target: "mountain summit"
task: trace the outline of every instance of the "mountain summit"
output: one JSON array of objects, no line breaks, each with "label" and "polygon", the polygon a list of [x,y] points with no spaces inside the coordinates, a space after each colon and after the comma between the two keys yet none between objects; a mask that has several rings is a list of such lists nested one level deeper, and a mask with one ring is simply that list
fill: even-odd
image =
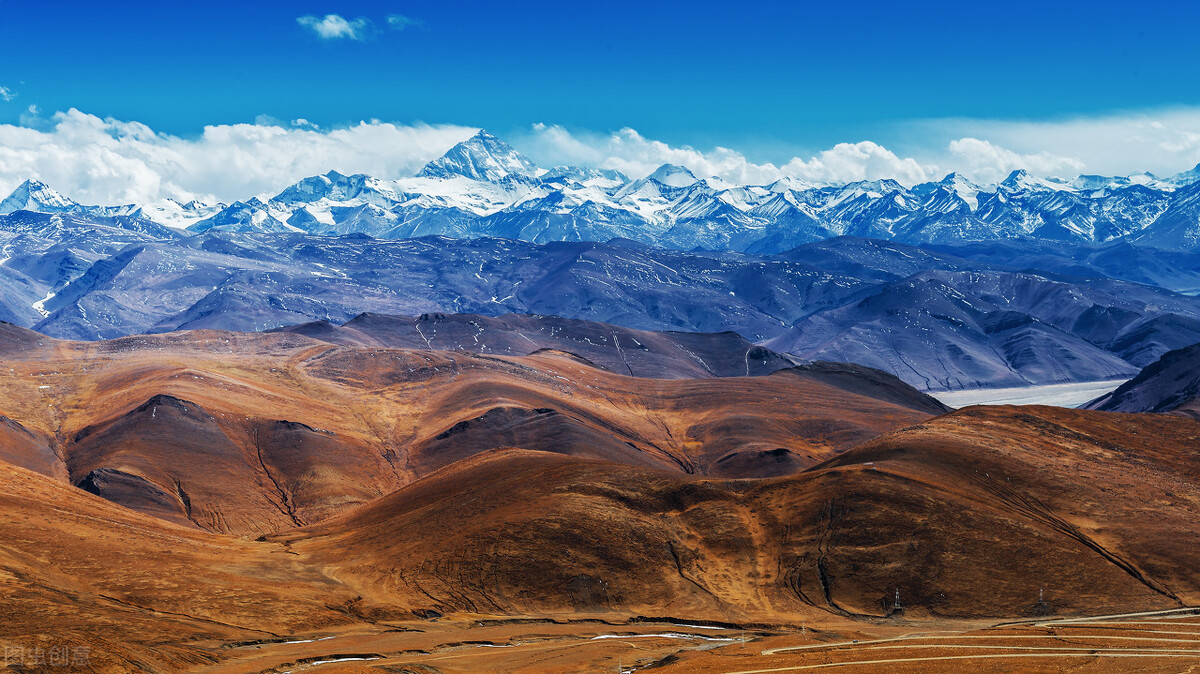
[{"label": "mountain summit", "polygon": [[1200,164],[1197,164],[1194,168],[1180,173],[1169,179],[1171,183],[1181,187],[1190,185],[1200,181]]},{"label": "mountain summit", "polygon": [[473,137],[456,145],[439,158],[426,165],[417,177],[444,178],[462,176],[478,181],[495,182],[511,175],[518,175],[530,178],[535,178],[540,170],[533,162],[509,145],[482,129]]},{"label": "mountain summit", "polygon": [[689,170],[685,167],[671,164],[663,164],[647,177],[670,187],[686,187],[695,184],[699,179]]},{"label": "mountain summit", "polygon": [[223,204],[181,204],[166,200],[153,204],[82,206],[31,179],[0,204],[0,214],[19,211],[141,218],[192,231],[288,232],[327,235],[366,234],[376,238],[399,239],[436,235],[460,238],[498,237],[538,243],[624,239],[670,248],[774,254],[833,236],[865,237],[914,244],[949,244],[973,241],[1033,240],[1101,244],[1121,239],[1163,249],[1192,250],[1200,239],[1200,166],[1164,180],[1146,173],[1127,176],[1082,175],[1070,180],[1043,178],[1018,169],[997,184],[977,185],[957,174],[909,187],[891,179],[812,184],[786,177],[765,185],[735,184],[668,162],[640,179],[609,169],[563,165],[545,171],[508,144],[482,129],[427,165],[414,178],[382,179],[359,173],[347,175],[335,171],[302,179],[274,197]]},{"label": "mountain summit", "polygon": [[0,203],[0,215],[12,213],[21,210],[33,211],[46,213],[69,212],[81,209],[79,204],[56,191],[44,183],[33,178],[25,181]]}]

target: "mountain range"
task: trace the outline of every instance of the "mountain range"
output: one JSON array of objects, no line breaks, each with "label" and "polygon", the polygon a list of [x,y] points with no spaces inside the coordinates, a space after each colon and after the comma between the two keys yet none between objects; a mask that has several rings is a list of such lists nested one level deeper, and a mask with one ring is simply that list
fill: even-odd
[{"label": "mountain range", "polygon": [[365,234],[385,240],[440,235],[460,238],[499,237],[538,243],[624,239],[677,249],[775,253],[835,236],[869,237],[914,244],[1002,240],[1034,240],[1100,243],[1121,240],[1164,249],[1193,249],[1200,241],[1200,167],[1165,179],[1148,174],[1120,177],[1084,175],[1071,180],[1042,179],[1018,169],[996,185],[979,186],[954,173],[938,181],[907,187],[888,179],[818,186],[786,177],[766,185],[735,185],[715,177],[698,177],[685,167],[665,164],[646,177],[632,179],[617,171],[563,166],[545,170],[490,133],[481,131],[425,166],[416,176],[394,180],[332,172],[303,179],[272,197],[257,196],[228,204],[166,201],[146,205],[83,206],[34,179],[22,184],[0,204],[0,215],[20,210],[140,218],[193,232],[284,232],[326,235]]},{"label": "mountain range", "polygon": [[[524,356],[532,324],[551,332],[547,316],[586,322],[574,331],[624,343],[630,331],[733,333],[787,362],[845,361],[886,371],[925,391],[1125,379],[1168,352],[1200,341],[1200,254],[1192,237],[1200,223],[1200,169],[1164,179],[1147,175],[1119,178],[1084,176],[1068,182],[1035,178],[1020,172],[987,189],[955,176],[907,189],[890,180],[817,187],[786,179],[764,186],[736,186],[668,164],[637,180],[613,171],[571,167],[543,169],[484,131],[424,167],[415,177],[391,181],[333,173],[304,179],[272,198],[211,205],[196,202],[94,207],[81,205],[31,180],[0,203],[0,319],[58,338],[89,340],[198,328],[258,331],[324,321],[329,335],[362,336],[337,327],[363,314],[395,317],[470,314],[501,341],[482,344]],[[608,367],[642,375],[693,376],[650,359],[635,366],[584,341],[574,353]],[[436,348],[473,349],[471,329],[460,322]],[[388,345],[419,348],[418,320],[389,336]],[[747,364],[705,362],[696,367],[726,374],[747,370]]]},{"label": "mountain range", "polygon": [[[304,180],[275,197],[226,205],[82,206],[33,181],[0,204],[0,639],[8,666],[38,672],[67,655],[91,671],[563,672],[568,671],[759,672],[987,659],[997,672],[1037,657],[1047,670],[1110,671],[1113,661],[1176,672],[1200,617],[1195,523],[1200,513],[1200,250],[1193,242],[1199,184],[1189,177],[1080,178],[1067,184],[1016,174],[988,191],[953,176],[933,185],[732,186],[668,165],[641,179],[580,168],[542,169],[483,132],[406,179],[390,182],[333,173]],[[945,406],[930,391],[1130,379],[1081,410],[1044,406]]]},{"label": "mountain range", "polygon": [[[58,338],[93,340],[136,334],[204,328],[259,331],[323,320],[337,327],[364,313],[398,316],[473,314],[483,317],[528,314],[606,324],[628,330],[715,333],[730,331],[794,362],[825,361],[852,362],[886,371],[925,391],[1129,378],[1165,352],[1200,342],[1200,298],[1187,294],[1200,286],[1200,253],[1143,248],[1126,242],[1003,247],[974,244],[920,247],[880,240],[840,237],[769,255],[656,248],[631,241],[531,243],[499,238],[378,240],[359,233],[335,237],[295,233],[184,232],[135,217],[17,212],[0,217],[0,319]],[[509,329],[529,319],[508,318],[491,328],[509,330],[498,347],[536,346]],[[470,330],[461,327],[437,347],[472,350]],[[613,339],[613,328],[580,328],[580,334]],[[609,350],[600,361],[617,370],[630,367]],[[414,327],[397,346],[419,346]],[[736,363],[703,366],[739,371]]]}]

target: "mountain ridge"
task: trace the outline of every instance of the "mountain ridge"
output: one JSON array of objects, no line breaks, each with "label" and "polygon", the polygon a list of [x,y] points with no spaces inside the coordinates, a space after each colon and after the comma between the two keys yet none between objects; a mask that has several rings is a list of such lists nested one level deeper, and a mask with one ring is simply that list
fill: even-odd
[{"label": "mountain ridge", "polygon": [[994,185],[980,186],[956,174],[908,187],[889,179],[814,185],[786,178],[763,185],[733,185],[719,178],[698,176],[685,167],[665,163],[647,176],[634,179],[615,171],[580,167],[543,168],[485,129],[428,163],[413,177],[385,180],[363,174],[344,175],[335,171],[302,179],[273,196],[260,195],[226,204],[162,202],[148,205],[82,206],[35,180],[26,181],[0,204],[0,214],[22,210],[143,218],[198,233],[214,230],[241,232],[300,232],[325,235],[360,233],[382,238],[405,238],[430,234],[467,238],[496,236],[540,243],[555,241],[605,241],[618,236],[671,248],[776,253],[832,236],[862,236],[915,244],[997,240],[1100,242],[1127,240],[1166,249],[1192,249],[1200,240],[1200,166],[1163,180],[1149,174],[1110,177],[1082,175],[1070,180],[1038,178],[1019,168]]},{"label": "mountain ridge", "polygon": [[[254,332],[319,321],[340,325],[365,312],[401,316],[538,314],[620,326],[619,333],[635,330],[705,333],[736,332],[746,340],[797,361],[850,361],[889,372],[920,388],[934,390],[1063,383],[1129,377],[1167,351],[1200,342],[1200,298],[1147,284],[1190,290],[1200,286],[1200,254],[1157,251],[1122,242],[1100,245],[914,247],[895,242],[845,237],[807,244],[779,256],[672,250],[630,241],[529,243],[510,239],[456,239],[437,237],[385,241],[357,233],[335,237],[293,233],[210,232],[190,236],[140,220],[22,212],[0,217],[0,319],[59,338],[91,340],[201,328]],[[474,330],[466,330],[445,348],[472,348]],[[527,346],[528,341],[511,332],[501,343]],[[613,341],[612,328],[596,332],[596,339]],[[721,367],[745,368],[732,360]],[[607,366],[625,367],[618,357]]]}]

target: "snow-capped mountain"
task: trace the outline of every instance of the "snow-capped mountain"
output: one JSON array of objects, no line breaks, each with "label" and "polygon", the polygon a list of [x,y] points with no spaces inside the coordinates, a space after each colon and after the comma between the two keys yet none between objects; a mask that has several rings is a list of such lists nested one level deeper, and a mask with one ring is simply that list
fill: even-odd
[{"label": "snow-capped mountain", "polygon": [[214,215],[225,208],[225,204],[209,204],[195,200],[185,204],[169,199],[143,206],[134,204],[112,206],[90,206],[81,204],[65,196],[39,180],[29,179],[24,182],[0,203],[0,216],[23,210],[37,213],[90,215],[104,218],[123,217],[149,220],[158,224],[181,229]]},{"label": "snow-capped mountain", "polygon": [[1178,187],[1183,187],[1200,182],[1200,163],[1197,166],[1190,170],[1178,174],[1169,179],[1168,183]]},{"label": "snow-capped mountain", "polygon": [[534,179],[540,171],[537,166],[510,146],[484,130],[480,130],[475,136],[455,146],[444,155],[426,165],[417,177],[440,178],[460,176],[480,181],[494,182],[510,176],[521,176]]},{"label": "snow-capped mountain", "polygon": [[228,206],[222,202],[213,204],[195,200],[184,203],[171,199],[165,199],[158,202],[138,208],[133,214],[173,228],[184,229],[200,221],[212,217]]},{"label": "snow-capped mountain", "polygon": [[21,210],[46,213],[65,213],[78,211],[84,207],[61,194],[39,180],[30,179],[22,183],[5,199],[0,204],[0,215],[8,214]]},{"label": "snow-capped mountain", "polygon": [[647,179],[656,181],[661,184],[678,188],[687,187],[696,183],[699,179],[690,171],[686,168],[681,166],[669,164],[664,164],[654,171]]},{"label": "snow-capped mountain", "polygon": [[891,179],[814,186],[788,177],[766,185],[732,185],[718,178],[698,176],[685,167],[665,164],[643,178],[631,178],[612,170],[562,166],[545,170],[490,133],[482,131],[430,162],[413,177],[393,180],[334,172],[303,179],[271,198],[256,197],[226,205],[166,202],[148,206],[84,207],[37,181],[27,181],[0,205],[0,214],[20,210],[139,217],[190,231],[291,232],[326,235],[365,234],[387,240],[427,235],[512,238],[532,242],[629,240],[674,248],[774,253],[839,235],[886,239],[912,244],[1007,240],[1102,242],[1125,239],[1165,248],[1192,248],[1200,241],[1200,214],[1193,185],[1200,184],[1200,167],[1165,179],[1146,173],[1122,177],[1084,175],[1071,180],[1038,178],[1018,169],[995,185],[981,186],[953,173],[940,180],[907,187]]}]

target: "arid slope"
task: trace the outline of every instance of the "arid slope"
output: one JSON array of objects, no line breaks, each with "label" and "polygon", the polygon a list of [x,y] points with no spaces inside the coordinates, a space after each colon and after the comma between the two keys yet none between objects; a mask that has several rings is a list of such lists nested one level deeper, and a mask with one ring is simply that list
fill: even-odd
[{"label": "arid slope", "polygon": [[1200,560],[1186,533],[1200,510],[1200,461],[1187,450],[1200,436],[1200,424],[1181,419],[1036,408],[971,408],[880,438],[797,475],[765,480],[703,480],[570,457],[513,450],[466,460],[352,513],[282,537],[300,551],[322,560],[374,601],[448,611],[543,613],[611,611],[676,615],[730,621],[793,619],[816,611],[858,618],[885,617],[894,611],[896,591],[909,619],[971,618],[1165,608],[1200,602],[1200,580],[1191,571]]},{"label": "arid slope", "polygon": [[[364,648],[388,667],[433,664],[447,672],[504,668],[453,634],[508,634],[525,671],[608,668],[615,653],[644,665],[674,651],[660,626],[652,651],[592,644],[597,625],[626,629],[639,620],[770,626],[773,634],[815,628],[846,635],[988,624],[1005,620],[1168,609],[1200,604],[1200,556],[1192,536],[1200,511],[1200,421],[1177,415],[1127,414],[1042,407],[973,407],[951,412],[887,374],[824,362],[762,376],[671,380],[623,377],[558,351],[507,357],[329,344],[298,335],[194,331],[93,343],[60,342],[8,327],[0,345],[0,564],[0,643],[6,646],[89,644],[99,671],[288,670]],[[554,660],[538,660],[536,644],[573,650]],[[559,621],[542,632],[517,627]]]},{"label": "arid slope", "polygon": [[10,649],[84,649],[93,671],[180,671],[223,658],[215,644],[273,637],[352,623],[343,607],[352,605],[355,595],[279,544],[253,542],[182,527],[120,506],[40,474],[0,462],[0,614],[0,642]]},{"label": "arid slope", "polygon": [[1110,411],[1170,413],[1200,418],[1200,343],[1169,352],[1143,369],[1138,375],[1114,391],[1087,404],[1087,408]]},{"label": "arid slope", "polygon": [[336,344],[393,348],[463,351],[493,355],[521,356],[545,350],[568,352],[600,368],[631,376],[672,379],[763,375],[793,365],[788,358],[749,342],[736,333],[657,332],[635,329],[599,322],[524,314],[511,314],[495,317],[471,314],[425,314],[414,317],[366,313],[340,326],[317,322],[283,328],[278,331],[300,334]]},{"label": "arid slope", "polygon": [[54,341],[11,327],[13,334],[0,375],[0,459],[60,478],[128,507],[186,525],[235,534],[259,534],[315,522],[388,493],[435,470],[487,450],[514,446],[700,475],[758,477],[788,474],[822,461],[880,433],[923,420],[945,408],[886,374],[818,366],[750,378],[639,380],[591,367],[570,356],[549,351],[521,358],[334,345],[295,335],[191,332],[90,343]]}]

